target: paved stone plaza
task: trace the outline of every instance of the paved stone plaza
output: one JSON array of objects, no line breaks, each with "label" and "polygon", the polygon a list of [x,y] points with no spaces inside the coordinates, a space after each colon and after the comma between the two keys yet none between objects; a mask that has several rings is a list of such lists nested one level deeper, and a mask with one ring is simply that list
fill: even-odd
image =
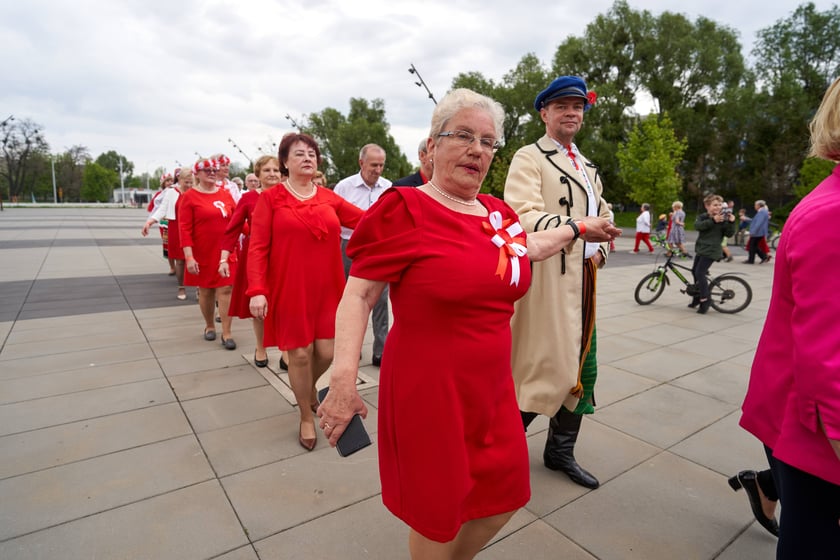
[{"label": "paved stone plaza", "polygon": [[[375,444],[349,458],[340,458],[319,433],[317,449],[309,454],[297,444],[298,414],[279,381],[252,366],[253,336],[249,322],[234,320],[235,352],[202,338],[203,323],[191,289],[188,301],[179,301],[155,231],[145,240],[139,233],[147,213],[132,209],[49,209],[8,208],[0,214],[0,556],[3,560],[68,559],[343,559],[407,559],[407,528],[387,512],[381,503]],[[753,521],[744,492],[732,493],[725,480],[740,469],[765,466],[761,444],[736,426],[750,366],[769,300],[773,267],[742,265],[743,251],[734,249],[735,261],[714,265],[713,272],[742,271],[755,291],[751,306],[739,315],[695,314],[673,283],[656,303],[642,308],[633,299],[635,284],[653,268],[654,256],[629,254],[633,233],[628,231],[598,279],[599,376],[596,414],[585,419],[576,453],[580,462],[603,482],[599,490],[589,491],[541,465],[547,419],[539,418],[529,432],[533,498],[478,557],[482,560],[521,559],[759,560],[774,558],[775,540]],[[365,423],[375,441],[378,368],[370,366],[370,332],[360,369],[366,382],[361,391],[371,410]]]}]

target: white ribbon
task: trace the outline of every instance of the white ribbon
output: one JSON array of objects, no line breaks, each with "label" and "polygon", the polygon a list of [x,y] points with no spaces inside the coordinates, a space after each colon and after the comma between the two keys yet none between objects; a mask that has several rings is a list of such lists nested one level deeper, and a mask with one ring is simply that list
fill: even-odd
[{"label": "white ribbon", "polygon": [[213,206],[214,206],[220,210],[223,218],[227,218],[227,213],[225,207],[225,205],[223,201],[218,201],[218,200],[213,202]]},{"label": "white ribbon", "polygon": [[[512,243],[506,243],[503,237],[496,233],[490,240],[500,249],[506,245],[513,251],[516,256],[511,255],[509,256],[511,267],[511,280],[510,285],[514,285],[518,286],[520,275],[519,257],[524,257],[527,253],[527,248],[523,245],[517,239],[512,239]],[[494,211],[489,214],[489,220],[491,225],[495,231],[502,230],[503,225],[502,214],[498,211]],[[519,222],[514,222],[503,230],[512,238],[514,238],[524,232]]]}]

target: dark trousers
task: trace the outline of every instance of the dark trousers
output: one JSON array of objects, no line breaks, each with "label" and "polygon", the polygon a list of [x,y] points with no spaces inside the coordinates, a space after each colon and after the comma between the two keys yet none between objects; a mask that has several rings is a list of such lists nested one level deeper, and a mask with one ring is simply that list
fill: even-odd
[{"label": "dark trousers", "polygon": [[780,522],[780,532],[776,556],[777,560],[822,560],[836,559],[840,553],[840,487],[782,462],[768,453],[771,469],[779,494],[782,506]]},{"label": "dark trousers", "polygon": [[749,239],[748,250],[748,263],[754,263],[756,255],[763,261],[767,258],[767,254],[762,248],[761,244],[765,237],[752,237],[752,235]]},{"label": "dark trousers", "polygon": [[707,278],[707,274],[715,260],[708,257],[700,255],[695,255],[692,268],[692,272],[698,292],[697,292],[699,299],[704,300],[709,298],[710,292]]},{"label": "dark trousers", "polygon": [[[389,330],[389,287],[387,283],[377,302],[372,309],[372,326],[374,337],[374,341],[372,350],[373,356],[381,358],[384,348],[385,343]],[[349,273],[352,262],[346,255],[346,247],[349,240],[342,239],[341,244],[342,257],[345,274],[345,278],[349,277]]]}]

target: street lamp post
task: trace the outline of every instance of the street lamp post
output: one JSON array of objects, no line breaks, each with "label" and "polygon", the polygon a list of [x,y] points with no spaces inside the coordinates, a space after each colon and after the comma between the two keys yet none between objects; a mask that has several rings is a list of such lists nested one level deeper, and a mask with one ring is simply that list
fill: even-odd
[{"label": "street lamp post", "polygon": [[419,72],[416,68],[412,62],[409,69],[408,68],[409,73],[416,75],[419,81],[415,82],[416,86],[425,88],[429,98],[433,101],[436,106],[437,102],[432,93],[429,89],[425,82],[422,78]]},{"label": "street lamp post", "polygon": [[54,203],[57,204],[57,190],[55,170],[54,161],[54,157],[51,153],[50,158],[51,162],[52,178],[53,191],[54,199]]},{"label": "street lamp post", "polygon": [[124,185],[123,168],[122,157],[119,160],[119,170],[120,178],[121,192],[121,196],[123,205],[124,207],[126,202]]}]

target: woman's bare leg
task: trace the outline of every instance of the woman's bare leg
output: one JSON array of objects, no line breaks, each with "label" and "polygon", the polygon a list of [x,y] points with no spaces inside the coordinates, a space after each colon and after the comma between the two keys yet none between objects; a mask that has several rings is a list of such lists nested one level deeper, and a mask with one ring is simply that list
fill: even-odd
[{"label": "woman's bare leg", "polygon": [[198,296],[199,302],[199,307],[202,315],[205,321],[205,331],[215,330],[214,318],[216,290],[211,288],[200,288]]},{"label": "woman's bare leg", "polygon": [[515,514],[516,510],[509,512],[489,517],[472,520],[463,525],[454,540],[446,543],[440,543],[427,538],[411,529],[409,537],[409,548],[412,560],[469,560],[475,557],[481,550]]},{"label": "woman's bare leg", "polygon": [[218,303],[219,314],[221,318],[222,332],[222,336],[225,340],[231,337],[232,318],[228,314],[232,290],[232,286],[224,286],[218,288],[215,290]]},{"label": "woman's bare leg", "polygon": [[260,361],[267,359],[267,353],[263,343],[264,335],[264,324],[263,320],[252,318],[252,324],[256,342],[255,351],[255,359]]},{"label": "woman's bare leg", "polygon": [[314,415],[310,407],[313,383],[313,364],[314,344],[308,346],[289,350],[288,370],[291,387],[298,403],[300,416],[300,436],[305,439],[312,439],[316,437]]}]

